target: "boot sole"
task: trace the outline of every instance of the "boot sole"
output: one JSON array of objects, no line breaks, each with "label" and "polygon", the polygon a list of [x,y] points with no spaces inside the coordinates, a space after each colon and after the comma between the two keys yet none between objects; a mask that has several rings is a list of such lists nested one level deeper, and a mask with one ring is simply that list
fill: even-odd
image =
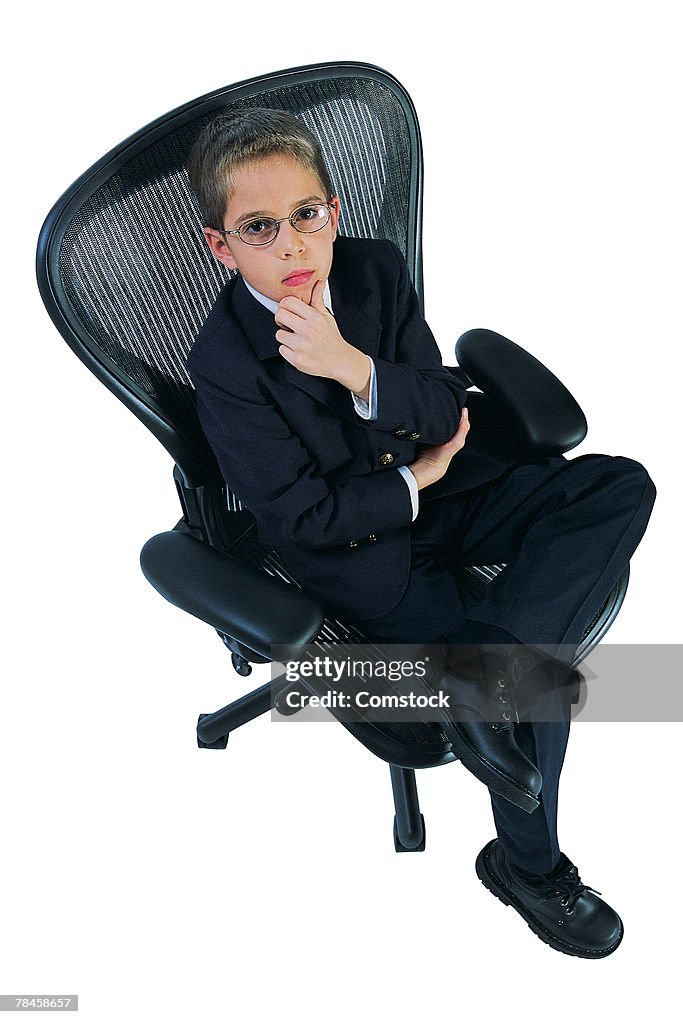
[{"label": "boot sole", "polygon": [[621,933],[617,941],[610,946],[597,950],[587,950],[569,943],[564,942],[551,932],[528,910],[505,885],[492,868],[489,853],[491,847],[497,840],[492,840],[479,854],[476,861],[475,870],[482,884],[505,905],[513,907],[525,921],[534,934],[552,948],[568,955],[591,959],[598,959],[606,957],[616,950],[623,938],[623,922]]},{"label": "boot sole", "polygon": [[471,746],[460,731],[456,724],[442,722],[441,726],[451,744],[452,751],[469,771],[487,786],[489,790],[508,800],[528,813],[532,813],[540,804],[539,799],[530,791],[503,773]]}]

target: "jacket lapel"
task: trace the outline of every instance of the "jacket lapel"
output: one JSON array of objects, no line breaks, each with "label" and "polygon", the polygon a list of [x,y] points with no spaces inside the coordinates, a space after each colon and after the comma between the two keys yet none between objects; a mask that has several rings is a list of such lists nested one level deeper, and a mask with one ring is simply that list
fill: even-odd
[{"label": "jacket lapel", "polygon": [[369,310],[371,295],[370,289],[354,287],[353,282],[344,282],[341,271],[336,275],[334,265],[330,277],[330,290],[334,315],[341,335],[350,344],[374,358],[378,353],[381,329],[381,323],[378,317]]},{"label": "jacket lapel", "polygon": [[260,361],[279,355],[278,344],[275,338],[275,333],[277,329],[273,314],[252,296],[246,287],[241,276],[236,276],[232,298],[232,303],[235,315],[244,333],[251,344]]}]

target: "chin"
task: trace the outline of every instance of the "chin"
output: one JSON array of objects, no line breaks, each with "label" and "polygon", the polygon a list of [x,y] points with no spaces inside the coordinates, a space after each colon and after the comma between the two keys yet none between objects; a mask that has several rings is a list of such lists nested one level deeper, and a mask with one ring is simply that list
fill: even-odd
[{"label": "chin", "polygon": [[314,281],[312,285],[308,284],[304,287],[284,289],[275,301],[281,301],[281,299],[288,296],[297,298],[306,304],[310,306],[314,286],[315,288],[316,281]]}]

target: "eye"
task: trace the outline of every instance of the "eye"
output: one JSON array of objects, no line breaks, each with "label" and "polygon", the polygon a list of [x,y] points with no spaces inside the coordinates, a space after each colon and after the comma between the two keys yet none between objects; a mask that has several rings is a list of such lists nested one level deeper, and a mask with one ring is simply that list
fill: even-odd
[{"label": "eye", "polygon": [[296,221],[303,224],[313,222],[321,217],[323,208],[317,205],[312,206],[306,206],[302,207],[296,211],[293,216]]},{"label": "eye", "polygon": [[272,230],[273,222],[265,219],[258,219],[243,225],[240,229],[240,233],[252,237],[259,237],[268,233]]}]

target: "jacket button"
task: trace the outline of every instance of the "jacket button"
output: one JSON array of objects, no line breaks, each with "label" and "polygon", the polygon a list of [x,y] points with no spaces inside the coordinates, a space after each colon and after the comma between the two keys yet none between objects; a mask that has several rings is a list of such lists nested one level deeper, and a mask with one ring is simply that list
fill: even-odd
[{"label": "jacket button", "polygon": [[402,426],[394,429],[393,434],[396,438],[404,436],[408,433],[407,429]]},{"label": "jacket button", "polygon": [[355,548],[359,545],[357,540],[351,540],[349,543],[349,547],[351,548]]},{"label": "jacket button", "polygon": [[377,539],[377,535],[373,533],[368,536],[368,540],[372,542],[376,541]]},{"label": "jacket button", "polygon": [[383,453],[378,457],[378,461],[380,465],[390,465],[394,460],[394,456],[390,453]]},{"label": "jacket button", "polygon": [[409,435],[409,440],[414,441],[418,440],[421,436],[421,432],[414,432]]}]

